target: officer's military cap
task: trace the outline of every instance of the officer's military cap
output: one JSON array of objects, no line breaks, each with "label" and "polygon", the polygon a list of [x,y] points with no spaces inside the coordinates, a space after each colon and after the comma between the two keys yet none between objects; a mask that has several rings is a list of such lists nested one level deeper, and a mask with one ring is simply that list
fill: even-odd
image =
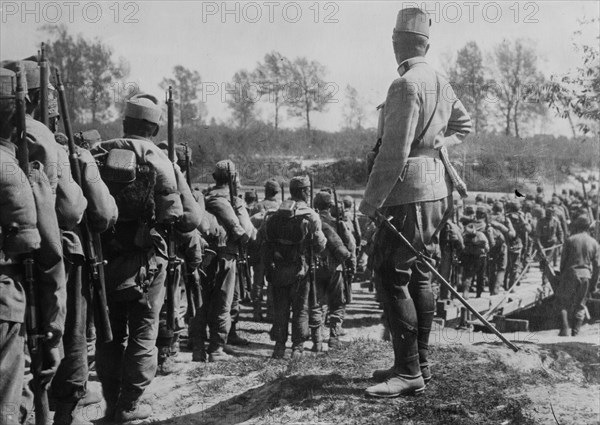
[{"label": "officer's military cap", "polygon": [[306,176],[296,176],[291,179],[290,184],[290,189],[294,189],[305,188],[310,187],[310,181],[308,177]]},{"label": "officer's military cap", "polygon": [[319,210],[327,208],[334,204],[333,203],[332,194],[326,191],[320,191],[315,195],[314,200],[314,204],[315,208],[319,209]]},{"label": "officer's military cap", "polygon": [[125,107],[125,116],[131,118],[144,120],[158,125],[162,114],[162,110],[160,106],[157,98],[149,94],[137,94],[128,100]]},{"label": "officer's military cap", "polygon": [[226,178],[230,175],[227,173],[235,173],[236,169],[235,164],[230,160],[221,160],[215,164],[215,169],[213,173],[213,177],[216,178],[221,177]]},{"label": "officer's military cap", "polygon": [[265,190],[269,190],[275,192],[280,192],[281,188],[279,183],[274,179],[270,179],[265,182]]},{"label": "officer's military cap", "polygon": [[396,25],[394,29],[394,33],[401,32],[405,32],[419,34],[429,38],[429,28],[431,25],[431,20],[426,12],[419,8],[408,8],[399,10],[396,21]]},{"label": "officer's military cap", "polygon": [[39,68],[37,62],[26,60],[22,61],[16,61],[10,62],[6,64],[5,68],[9,69],[15,72],[17,72],[19,66],[21,67],[21,71],[24,72],[26,78],[28,90],[37,89],[40,87],[40,73]]}]

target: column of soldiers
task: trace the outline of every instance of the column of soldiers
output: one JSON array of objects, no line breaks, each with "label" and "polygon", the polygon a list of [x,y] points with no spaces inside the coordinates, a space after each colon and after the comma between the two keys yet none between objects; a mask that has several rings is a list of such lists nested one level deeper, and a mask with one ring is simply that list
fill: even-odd
[{"label": "column of soldiers", "polygon": [[[323,327],[329,318],[329,350],[339,348],[346,305],[351,299],[351,280],[357,266],[357,250],[361,237],[352,198],[338,202],[335,190],[325,188],[314,196],[311,178],[297,175],[289,183],[289,196],[278,199],[283,190],[279,181],[267,180],[262,202],[254,193],[246,193],[246,202],[236,195],[241,184],[237,167],[230,159],[217,162],[213,174],[215,184],[203,192],[190,186],[189,164],[177,160],[171,135],[165,146],[154,142],[161,124],[162,108],[157,98],[142,92],[125,103],[122,138],[104,141],[80,135],[81,146],[75,148],[66,107],[53,111],[41,63],[27,61],[3,62],[0,71],[0,162],[0,227],[0,336],[2,425],[23,423],[35,405],[36,417],[48,412],[43,398],[48,394],[56,425],[72,424],[78,407],[99,400],[88,384],[87,338],[97,329],[95,364],[106,406],[105,419],[121,423],[148,418],[153,410],[141,398],[159,369],[168,374],[186,319],[189,325],[189,345],[195,361],[230,361],[232,344],[248,344],[235,332],[240,306],[249,292],[255,320],[263,320],[262,302],[267,284],[267,317],[272,316],[273,359],[285,358],[291,317],[291,358],[303,357],[305,341],[312,340],[312,352],[323,351]],[[557,260],[562,243],[560,299],[563,334],[568,334],[569,320],[576,335],[585,317],[585,300],[598,284],[599,244],[588,235],[593,213],[589,200],[599,195],[594,187],[584,200],[575,192],[554,196],[547,204],[542,193],[524,202],[476,198],[476,204],[452,215],[452,190],[462,186],[448,160],[445,146],[456,143],[471,131],[471,119],[447,82],[426,63],[431,20],[418,8],[399,11],[392,39],[400,76],[391,86],[380,112],[377,149],[360,211],[382,227],[371,226],[368,268],[372,269],[394,348],[394,366],[372,374],[380,383],[366,389],[367,396],[390,397],[423,392],[432,375],[428,357],[428,343],[435,307],[430,270],[410,248],[439,257],[441,272],[468,294],[473,279],[478,297],[488,285],[491,295],[517,284],[524,262],[530,261],[536,244]],[[245,266],[254,269],[251,286],[242,279]],[[185,288],[188,307],[180,312],[181,287]],[[413,247],[399,242],[394,227]],[[54,134],[61,119],[66,134]],[[25,372],[25,360],[29,357],[33,374]],[[90,243],[101,251],[95,257],[90,254]]]}]

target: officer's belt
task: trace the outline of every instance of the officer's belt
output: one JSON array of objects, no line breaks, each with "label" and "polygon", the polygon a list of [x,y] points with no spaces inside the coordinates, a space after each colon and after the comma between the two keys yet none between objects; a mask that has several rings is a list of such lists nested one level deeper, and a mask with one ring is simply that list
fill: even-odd
[{"label": "officer's belt", "polygon": [[414,183],[414,187],[419,187],[425,184],[445,184],[446,169],[436,150],[430,151],[436,156],[426,156],[425,154],[430,152],[422,151],[417,152],[423,156],[412,156],[406,159],[406,163],[399,177],[400,181],[407,184]]}]

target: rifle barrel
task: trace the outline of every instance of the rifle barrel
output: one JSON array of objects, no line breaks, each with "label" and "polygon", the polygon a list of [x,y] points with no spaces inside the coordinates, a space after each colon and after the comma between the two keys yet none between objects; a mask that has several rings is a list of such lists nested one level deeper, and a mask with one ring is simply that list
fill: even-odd
[{"label": "rifle barrel", "polygon": [[48,105],[48,94],[49,76],[48,63],[46,59],[45,52],[45,43],[41,43],[40,55],[38,63],[40,70],[40,99],[41,97],[40,106],[40,120],[44,125],[48,126],[49,122]]}]

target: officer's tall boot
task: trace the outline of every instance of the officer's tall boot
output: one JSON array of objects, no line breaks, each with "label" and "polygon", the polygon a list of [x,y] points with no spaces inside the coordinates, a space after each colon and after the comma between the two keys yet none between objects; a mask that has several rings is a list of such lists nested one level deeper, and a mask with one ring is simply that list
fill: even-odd
[{"label": "officer's tall boot", "polygon": [[413,299],[409,298],[390,301],[389,319],[395,358],[393,375],[389,377],[383,382],[366,389],[366,394],[373,397],[390,398],[406,394],[417,394],[422,392],[425,387],[420,368],[417,340],[417,315]]},{"label": "officer's tall boot", "polygon": [[561,326],[560,333],[559,331],[559,336],[570,336],[569,324],[568,317],[568,313],[566,309],[562,309],[560,312]]},{"label": "officer's tall boot", "polygon": [[425,386],[431,379],[431,375],[430,366],[428,360],[428,353],[429,341],[435,310],[435,303],[434,296],[431,290],[422,289],[419,295],[415,301],[416,305],[418,321],[418,348],[420,368]]}]

